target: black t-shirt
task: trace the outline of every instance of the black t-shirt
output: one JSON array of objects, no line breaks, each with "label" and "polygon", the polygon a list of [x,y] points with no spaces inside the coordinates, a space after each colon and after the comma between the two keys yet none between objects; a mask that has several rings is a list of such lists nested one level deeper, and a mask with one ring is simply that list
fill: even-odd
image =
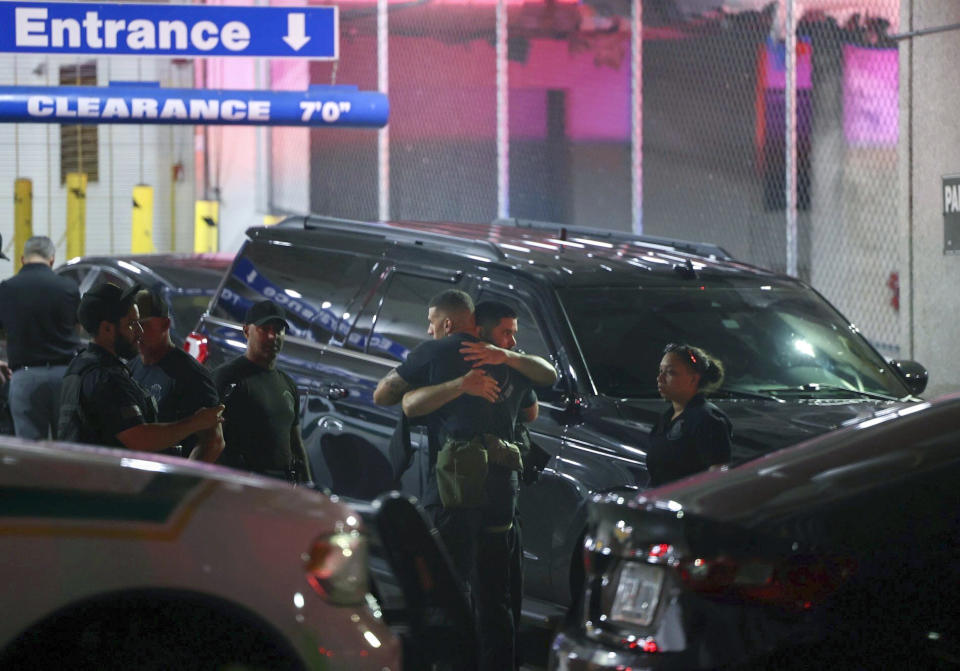
[{"label": "black t-shirt", "polygon": [[73,280],[57,275],[45,263],[30,263],[23,266],[17,275],[0,283],[0,325],[6,330],[7,342],[8,364],[15,369],[26,365],[67,364],[82,346],[75,330],[77,320],[76,314],[80,299],[78,286]]},{"label": "black t-shirt", "polygon": [[[189,354],[175,347],[171,347],[163,357],[154,365],[145,365],[139,355],[129,363],[130,374],[157,402],[159,422],[176,422],[191,416],[201,408],[219,405],[219,395],[209,371]],[[199,440],[195,433],[182,441],[183,456],[188,456]]]},{"label": "black t-shirt", "polygon": [[713,465],[728,462],[731,455],[730,439],[732,431],[731,422],[720,409],[707,401],[702,394],[697,394],[688,403],[681,415],[674,419],[672,405],[663,413],[652,431],[647,457],[647,467],[651,477],[650,486],[656,486],[700,472]]},{"label": "black t-shirt", "polygon": [[[425,418],[418,419],[427,424],[430,449],[429,469],[430,476],[421,498],[425,506],[440,504],[435,475],[436,453],[448,438],[468,440],[478,435],[491,434],[508,441],[516,440],[515,425],[519,409],[530,405],[530,396],[526,393],[532,388],[529,379],[505,365],[483,367],[500,384],[501,393],[495,404],[478,397],[464,394],[443,406]],[[472,363],[465,360],[459,350],[464,342],[479,340],[471,335],[458,333],[438,340],[428,340],[417,346],[396,370],[398,375],[414,388],[436,385],[464,375],[472,369]],[[511,518],[518,481],[516,472],[491,463],[487,483],[488,500],[501,504],[507,519]]]},{"label": "black t-shirt", "polygon": [[61,413],[58,437],[85,443],[115,447],[125,447],[116,435],[139,424],[157,422],[156,405],[151,397],[131,376],[127,368],[119,358],[94,343],[90,343],[87,349],[73,360],[66,371],[61,393]]},{"label": "black t-shirt", "polygon": [[[401,419],[395,428],[389,447],[389,455],[394,476],[394,486],[399,489],[401,476],[409,468],[412,457],[412,450],[409,443],[409,430],[410,424],[428,424],[427,418],[419,418],[412,422],[401,413]],[[515,424],[515,439],[519,444],[522,455],[529,447],[529,437],[521,418],[517,416]],[[525,409],[537,403],[538,399],[534,390],[530,388],[522,397],[519,405],[520,409]],[[432,444],[439,438],[428,436]],[[414,374],[408,370],[408,374]]]},{"label": "black t-shirt", "polygon": [[538,398],[536,393],[532,387],[524,393],[521,399],[519,404],[519,408],[524,409],[528,408],[538,402]]},{"label": "black t-shirt", "polygon": [[225,406],[223,429],[225,448],[217,463],[276,477],[287,478],[294,467],[291,435],[299,420],[299,398],[295,383],[287,374],[277,369],[265,369],[241,356],[214,369],[213,377],[221,401]]},{"label": "black t-shirt", "polygon": [[[430,415],[430,423],[435,424],[441,442],[451,438],[468,440],[478,435],[489,433],[508,441],[514,441],[514,426],[520,407],[526,407],[531,404],[527,392],[532,388],[529,379],[505,365],[484,366],[485,371],[499,383],[502,392],[496,403],[491,403],[479,397],[464,394],[443,406]],[[478,342],[478,338],[462,333],[457,333],[438,340],[428,340],[417,346],[395,371],[405,382],[416,388],[442,383],[464,375],[472,369],[472,363],[464,360],[464,356],[459,351],[464,342]],[[526,399],[527,406],[522,405]]]}]

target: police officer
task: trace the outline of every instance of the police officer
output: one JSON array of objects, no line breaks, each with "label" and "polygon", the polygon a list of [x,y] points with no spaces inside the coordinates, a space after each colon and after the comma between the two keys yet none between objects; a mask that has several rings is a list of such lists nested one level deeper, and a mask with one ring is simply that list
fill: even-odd
[{"label": "police officer", "polygon": [[651,486],[657,486],[707,469],[730,460],[732,423],[721,410],[706,400],[704,393],[721,386],[724,375],[722,364],[701,349],[687,344],[668,344],[664,351],[657,380],[659,394],[671,404],[660,417],[652,431],[646,460]]},{"label": "police officer", "polygon": [[[508,305],[499,301],[488,300],[477,303],[474,312],[478,338],[486,342],[508,351],[515,351],[519,332],[518,313]],[[546,463],[544,457],[550,456],[532,442],[526,424],[537,420],[539,408],[535,391],[530,388],[520,403],[518,415],[515,420],[514,438],[520,450],[523,462],[522,483],[529,485],[535,482]],[[522,612],[523,586],[523,553],[519,509],[515,509],[513,526],[510,532],[510,595],[515,637],[518,635]],[[516,645],[516,667],[522,666],[521,646]],[[548,363],[538,357],[544,363]]]},{"label": "police officer", "polygon": [[55,256],[55,246],[47,236],[33,236],[25,242],[21,259],[23,264],[18,274],[0,284],[0,323],[6,329],[9,363],[12,373],[9,392],[9,401],[16,435],[30,439],[56,438],[61,382],[68,364],[81,346],[76,328],[76,313],[80,298],[76,282],[52,272]]},{"label": "police officer", "polygon": [[[157,404],[159,422],[169,422],[187,418],[199,409],[219,405],[219,396],[210,372],[188,353],[174,346],[170,334],[171,322],[166,301],[157,293],[144,289],[136,294],[135,302],[139,312],[142,335],[138,343],[139,354],[130,362],[129,367],[133,379],[149,392]],[[214,463],[223,450],[223,435],[219,424],[212,429],[186,438],[172,454]]]},{"label": "police officer", "polygon": [[[517,494],[519,461],[495,459],[505,445],[515,440],[514,427],[523,402],[529,404],[529,387],[554,383],[558,375],[551,365],[542,359],[518,353],[476,339],[472,299],[462,291],[450,290],[433,297],[428,307],[428,334],[435,338],[420,344],[399,367],[382,379],[373,397],[376,402],[387,405],[401,393],[403,412],[409,417],[427,417],[431,457],[431,476],[424,497],[429,505],[438,492],[444,507],[436,513],[435,523],[463,582],[472,585],[478,613],[481,644],[480,669],[503,671],[515,667],[515,640],[510,578],[512,529]],[[464,440],[472,442],[482,436],[491,463],[482,486],[482,503],[447,500],[437,480],[448,451],[462,449]]]},{"label": "police officer", "polygon": [[77,315],[81,324],[92,336],[89,346],[69,364],[62,386],[59,436],[63,440],[150,452],[157,452],[172,447],[191,434],[213,428],[220,422],[223,406],[201,408],[188,418],[168,423],[156,423],[156,405],[146,391],[133,380],[121,357],[129,359],[137,354],[136,345],[142,334],[137,307],[134,302],[137,286],[125,290],[106,282],[87,292],[81,300]]},{"label": "police officer", "polygon": [[300,483],[310,481],[310,476],[299,426],[300,416],[299,394],[292,378],[276,367],[276,361],[283,347],[285,334],[289,326],[283,308],[268,299],[252,304],[245,314],[243,332],[248,342],[245,354],[216,368],[213,373],[214,382],[226,407],[224,434],[226,446],[218,463]]}]

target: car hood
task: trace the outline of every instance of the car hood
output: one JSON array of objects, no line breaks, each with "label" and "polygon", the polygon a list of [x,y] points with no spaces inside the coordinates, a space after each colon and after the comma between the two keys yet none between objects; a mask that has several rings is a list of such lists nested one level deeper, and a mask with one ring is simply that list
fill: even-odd
[{"label": "car hood", "polygon": [[943,470],[945,464],[956,461],[958,452],[956,444],[950,440],[915,443],[922,426],[930,421],[924,411],[931,404],[921,403],[878,412],[868,421],[851,424],[828,435],[768,454],[739,466],[705,472],[643,492],[626,503],[628,508],[643,511],[665,510],[674,513],[683,511],[684,517],[709,518],[714,521],[749,528],[770,523],[803,509],[828,507],[838,500],[879,484],[896,481],[906,472]]},{"label": "car hood", "polygon": [[[869,399],[808,399],[786,400],[740,399],[710,399],[714,404],[727,414],[733,427],[733,461],[739,462],[804,441],[845,425],[871,417],[878,412],[904,405],[900,402]],[[626,399],[618,402],[619,417],[628,422],[652,425],[668,405],[661,399]]]},{"label": "car hood", "polygon": [[55,516],[50,509],[77,516],[101,508],[112,521],[143,514],[159,524],[165,524],[182,512],[191,500],[212,499],[220,505],[236,507],[239,499],[248,509],[311,521],[318,533],[333,530],[353,512],[335,497],[330,497],[306,487],[295,487],[283,481],[224,467],[166,455],[70,443],[30,441],[5,435],[0,443],[0,489],[24,506],[20,509],[10,503],[0,516],[29,516],[39,510],[46,516]]}]

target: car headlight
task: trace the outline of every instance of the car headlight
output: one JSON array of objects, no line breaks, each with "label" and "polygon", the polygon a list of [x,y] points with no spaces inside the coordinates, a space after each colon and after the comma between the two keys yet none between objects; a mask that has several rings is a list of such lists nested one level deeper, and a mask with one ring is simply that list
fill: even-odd
[{"label": "car headlight", "polygon": [[329,602],[336,605],[354,605],[363,603],[368,590],[368,561],[367,540],[361,532],[355,530],[335,533],[316,539],[309,552],[305,567],[307,580],[316,593]]},{"label": "car headlight", "polygon": [[609,621],[619,623],[649,626],[653,620],[661,595],[664,579],[664,568],[644,563],[630,561],[622,563],[609,585],[608,590],[614,592],[609,612]]}]

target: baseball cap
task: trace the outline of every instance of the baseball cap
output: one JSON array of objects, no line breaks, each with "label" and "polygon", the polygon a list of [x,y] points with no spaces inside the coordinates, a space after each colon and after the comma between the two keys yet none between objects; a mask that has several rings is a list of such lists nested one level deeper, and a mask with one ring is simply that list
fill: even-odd
[{"label": "baseball cap", "polygon": [[271,321],[281,321],[288,331],[290,327],[286,319],[286,314],[283,308],[269,300],[263,300],[253,304],[246,312],[244,319],[244,324],[252,324],[257,326],[261,326]]},{"label": "baseball cap", "polygon": [[139,284],[125,289],[111,283],[103,283],[85,293],[81,299],[77,312],[78,320],[90,334],[94,334],[102,321],[116,322],[126,315],[134,301],[135,294],[142,288]]},{"label": "baseball cap", "polygon": [[167,304],[159,292],[146,289],[141,289],[136,293],[135,300],[138,307],[141,319],[146,319],[156,317],[165,318],[169,317],[169,309]]}]

